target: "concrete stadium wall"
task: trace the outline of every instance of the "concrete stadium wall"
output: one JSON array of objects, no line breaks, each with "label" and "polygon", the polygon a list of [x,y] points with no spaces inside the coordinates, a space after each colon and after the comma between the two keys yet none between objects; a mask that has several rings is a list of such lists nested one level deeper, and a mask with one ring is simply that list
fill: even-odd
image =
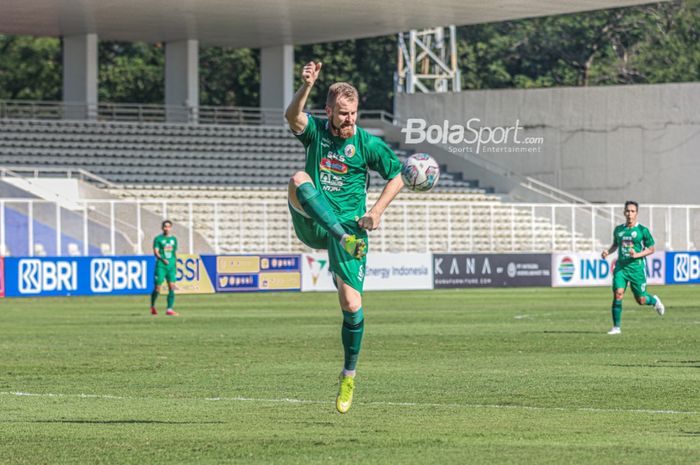
[{"label": "concrete stadium wall", "polygon": [[[531,145],[516,144],[513,139],[515,129],[502,144],[486,143],[476,152],[476,143],[451,144],[448,139],[441,139],[440,145],[468,159],[482,157],[523,175],[528,175],[585,199],[597,202],[617,202],[627,199],[658,203],[698,203],[700,193],[700,83],[679,84],[512,90],[467,91],[459,93],[398,95],[396,99],[396,114],[403,124],[410,118],[424,118],[428,125],[461,125],[465,127],[471,118],[480,118],[468,124],[475,129],[519,126],[518,140],[522,142],[528,137],[534,138]],[[530,152],[508,152],[509,148],[529,148]],[[437,128],[431,135],[441,136]],[[484,140],[490,132],[483,130]]]}]

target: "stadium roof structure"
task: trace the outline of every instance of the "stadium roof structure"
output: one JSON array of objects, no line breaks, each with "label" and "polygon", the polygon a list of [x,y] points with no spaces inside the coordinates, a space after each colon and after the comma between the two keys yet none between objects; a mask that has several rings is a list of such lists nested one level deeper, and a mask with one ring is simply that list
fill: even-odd
[{"label": "stadium roof structure", "polygon": [[634,0],[493,0],[442,0],[433,3],[422,0],[356,0],[352,1],[322,0],[3,0],[0,17],[0,33],[12,35],[57,36],[71,36],[95,33],[103,40],[159,42],[198,40],[201,44],[240,47],[269,47],[287,44],[305,44],[384,35],[410,30],[449,25],[464,25],[643,4],[649,2]]}]

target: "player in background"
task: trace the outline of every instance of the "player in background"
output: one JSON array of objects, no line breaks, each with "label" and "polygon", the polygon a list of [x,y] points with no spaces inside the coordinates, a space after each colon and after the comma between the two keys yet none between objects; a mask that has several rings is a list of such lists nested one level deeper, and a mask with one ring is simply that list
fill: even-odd
[{"label": "player in background", "polygon": [[[344,349],[344,362],[336,404],[338,412],[346,413],[351,406],[355,384],[354,378],[364,330],[362,298],[367,246],[367,232],[379,228],[382,214],[403,186],[400,161],[394,153],[381,139],[370,134],[355,125],[359,100],[358,91],[348,83],[336,83],[329,87],[325,108],[327,119],[318,118],[303,112],[308,97],[322,67],[321,63],[308,62],[302,70],[302,86],[295,94],[284,115],[292,131],[304,146],[306,152],[305,171],[296,172],[290,180],[288,195],[289,207],[296,235],[305,244],[314,249],[328,249],[329,268],[333,275],[338,292],[343,318],[341,338]],[[366,212],[366,199],[369,176],[368,168],[377,171],[387,182],[377,202]]]},{"label": "player in background", "polygon": [[618,249],[618,257],[613,274],[613,295],[612,310],[613,328],[607,333],[613,335],[621,333],[621,326],[622,302],[628,282],[638,304],[653,306],[659,315],[665,314],[665,308],[658,296],[648,294],[646,290],[645,257],[655,252],[654,240],[649,230],[637,222],[638,208],[638,203],[634,201],[626,201],[624,209],[626,223],[619,225],[614,229],[612,245],[601,253],[603,259]]},{"label": "player in background", "polygon": [[167,281],[169,289],[167,300],[167,306],[166,315],[173,316],[178,316],[179,314],[173,310],[175,298],[175,289],[177,269],[177,261],[176,256],[178,245],[177,239],[172,233],[172,222],[168,220],[162,221],[162,233],[154,238],[153,251],[156,258],[155,275],[155,282],[153,291],[151,295],[151,306],[150,310],[152,315],[157,315],[155,304],[159,294],[159,290],[163,282]]}]

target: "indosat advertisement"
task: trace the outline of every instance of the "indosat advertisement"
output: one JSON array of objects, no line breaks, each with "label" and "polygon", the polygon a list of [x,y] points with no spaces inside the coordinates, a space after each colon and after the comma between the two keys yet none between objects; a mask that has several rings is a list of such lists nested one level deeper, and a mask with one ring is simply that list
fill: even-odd
[{"label": "indosat advertisement", "polygon": [[[587,253],[556,253],[552,255],[552,287],[559,287],[612,286],[612,273],[613,273],[617,255],[608,256],[607,259],[602,259],[600,253],[589,252]],[[645,267],[648,284],[655,285],[665,284],[666,253],[662,252],[657,252],[645,258]]]}]

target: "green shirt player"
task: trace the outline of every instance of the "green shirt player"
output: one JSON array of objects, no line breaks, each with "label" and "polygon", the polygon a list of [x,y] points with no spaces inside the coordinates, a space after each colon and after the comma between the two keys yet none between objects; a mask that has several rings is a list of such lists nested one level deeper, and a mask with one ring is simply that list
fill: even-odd
[{"label": "green shirt player", "polygon": [[154,237],[153,250],[156,259],[154,283],[154,287],[151,297],[151,306],[150,310],[152,315],[157,315],[157,311],[155,305],[159,292],[160,287],[164,281],[167,281],[169,289],[167,300],[167,306],[166,315],[173,316],[179,316],[173,309],[175,298],[175,289],[177,269],[177,260],[176,255],[178,247],[177,239],[171,232],[172,226],[172,222],[166,219],[162,224],[162,234]]},{"label": "green shirt player", "polygon": [[[355,371],[364,329],[362,297],[368,241],[367,232],[378,228],[382,214],[404,185],[400,175],[401,162],[381,139],[370,134],[355,125],[359,98],[357,90],[348,83],[336,83],[330,86],[325,107],[327,119],[316,118],[303,112],[309,94],[320,72],[322,63],[309,62],[302,70],[302,87],[297,91],[287,109],[285,115],[291,129],[304,146],[306,153],[305,170],[295,173],[289,183],[289,207],[296,235],[306,245],[315,249],[328,249],[329,268],[334,277],[343,316],[341,335],[345,358],[336,405],[338,412],[345,413],[350,408],[353,396]],[[379,198],[369,211],[365,211],[369,169],[377,171],[387,182]]]},{"label": "green shirt player", "polygon": [[612,308],[613,328],[607,333],[613,335],[622,333],[620,327],[622,308],[622,302],[627,285],[629,283],[638,305],[647,305],[654,306],[659,316],[664,314],[665,308],[658,296],[648,294],[646,288],[645,257],[655,252],[654,240],[648,228],[637,223],[638,203],[634,201],[626,201],[624,211],[626,223],[617,226],[613,233],[613,243],[608,249],[603,251],[601,255],[603,259],[618,249],[618,257],[613,274],[613,299]]}]

